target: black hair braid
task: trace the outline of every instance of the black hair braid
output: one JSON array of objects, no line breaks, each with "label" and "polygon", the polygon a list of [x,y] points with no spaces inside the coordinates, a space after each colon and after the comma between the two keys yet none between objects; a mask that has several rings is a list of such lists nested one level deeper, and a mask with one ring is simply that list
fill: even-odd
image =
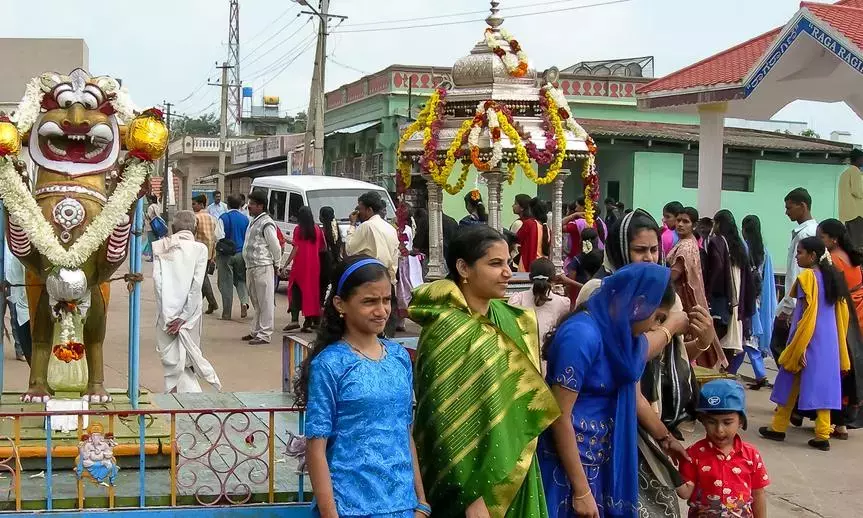
[{"label": "black hair braid", "polygon": [[310,365],[313,359],[329,345],[338,341],[342,338],[346,330],[344,319],[339,314],[332,302],[334,294],[330,294],[324,309],[322,321],[317,330],[310,353],[300,366],[298,374],[295,378],[293,384],[295,405],[304,406],[307,402]]},{"label": "black hair braid", "polygon": [[[387,269],[379,263],[375,262],[360,267],[348,276],[339,293],[335,293],[336,286],[328,298],[324,307],[323,317],[315,338],[311,345],[311,352],[302,363],[293,385],[295,405],[304,406],[307,402],[310,367],[314,358],[330,345],[341,340],[347,330],[345,321],[339,313],[334,304],[333,300],[336,295],[345,299],[350,297],[358,287],[367,282],[372,282],[389,277]],[[347,258],[337,268],[333,277],[334,281],[341,278],[343,274],[350,266],[359,261],[371,258],[360,255]]]}]

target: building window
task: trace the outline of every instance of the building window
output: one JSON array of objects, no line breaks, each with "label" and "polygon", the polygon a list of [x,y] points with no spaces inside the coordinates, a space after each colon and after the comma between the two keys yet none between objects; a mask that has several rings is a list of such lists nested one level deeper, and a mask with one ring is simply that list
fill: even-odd
[{"label": "building window", "polygon": [[[754,159],[742,157],[723,155],[722,191],[754,192]],[[682,187],[687,188],[698,188],[698,153],[685,153],[683,160],[683,176]]]},{"label": "building window", "polygon": [[257,136],[273,136],[277,134],[277,130],[276,126],[272,125],[262,124],[256,124],[253,130],[253,134]]},{"label": "building window", "polygon": [[382,169],[383,153],[376,153],[378,154],[371,155],[368,160],[367,174],[366,178],[370,178],[373,180],[378,179],[383,173]]},{"label": "building window", "polygon": [[335,176],[341,176],[341,177],[345,176],[345,159],[341,159],[333,162],[333,172]]}]

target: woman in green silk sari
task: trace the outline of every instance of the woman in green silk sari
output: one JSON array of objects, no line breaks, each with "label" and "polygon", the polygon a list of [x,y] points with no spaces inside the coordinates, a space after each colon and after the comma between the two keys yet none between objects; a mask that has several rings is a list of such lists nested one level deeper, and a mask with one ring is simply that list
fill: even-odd
[{"label": "woman in green silk sari", "polygon": [[547,510],[535,453],[538,437],[561,413],[540,372],[539,341],[536,317],[533,312],[508,305],[502,299],[512,274],[507,264],[509,253],[507,242],[499,232],[484,225],[462,229],[450,244],[447,260],[450,278],[423,285],[415,291],[408,311],[410,318],[422,326],[416,362],[415,389],[417,401],[414,432],[420,466],[429,502],[436,515],[449,517],[546,518]]}]

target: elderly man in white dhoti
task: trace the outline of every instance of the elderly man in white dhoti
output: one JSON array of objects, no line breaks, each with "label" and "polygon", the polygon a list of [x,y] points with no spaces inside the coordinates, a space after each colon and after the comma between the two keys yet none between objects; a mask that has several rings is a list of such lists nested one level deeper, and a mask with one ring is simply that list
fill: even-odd
[{"label": "elderly man in white dhoti", "polygon": [[208,252],[206,245],[195,241],[194,233],[197,219],[192,211],[180,211],[174,216],[172,224],[173,235],[153,243],[154,266],[153,272],[157,310],[156,332],[157,336],[157,348],[165,373],[166,392],[203,392],[197,378],[199,376],[217,389],[222,388],[219,379],[212,365],[204,358],[200,346],[202,327],[202,293],[201,289],[207,266]]}]

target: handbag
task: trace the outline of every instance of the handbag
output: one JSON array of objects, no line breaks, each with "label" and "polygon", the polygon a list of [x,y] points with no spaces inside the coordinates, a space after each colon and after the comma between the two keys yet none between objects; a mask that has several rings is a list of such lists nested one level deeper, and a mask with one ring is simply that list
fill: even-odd
[{"label": "handbag", "polygon": [[216,244],[216,250],[219,255],[231,256],[236,253],[236,245],[234,241],[228,238],[224,238],[219,240]]},{"label": "handbag", "polygon": [[206,271],[207,275],[211,275],[215,273],[215,267],[216,265],[214,260],[211,259],[207,261],[207,266]]},{"label": "handbag", "polygon": [[[233,256],[236,252],[236,244],[232,239],[225,237],[217,241],[216,246],[216,251],[218,255],[227,256]],[[231,235],[230,218],[226,217],[223,221],[225,236]]]},{"label": "handbag", "polygon": [[159,216],[156,216],[150,220],[150,224],[151,230],[155,235],[159,239],[166,237],[169,233],[167,225],[163,218]]}]

